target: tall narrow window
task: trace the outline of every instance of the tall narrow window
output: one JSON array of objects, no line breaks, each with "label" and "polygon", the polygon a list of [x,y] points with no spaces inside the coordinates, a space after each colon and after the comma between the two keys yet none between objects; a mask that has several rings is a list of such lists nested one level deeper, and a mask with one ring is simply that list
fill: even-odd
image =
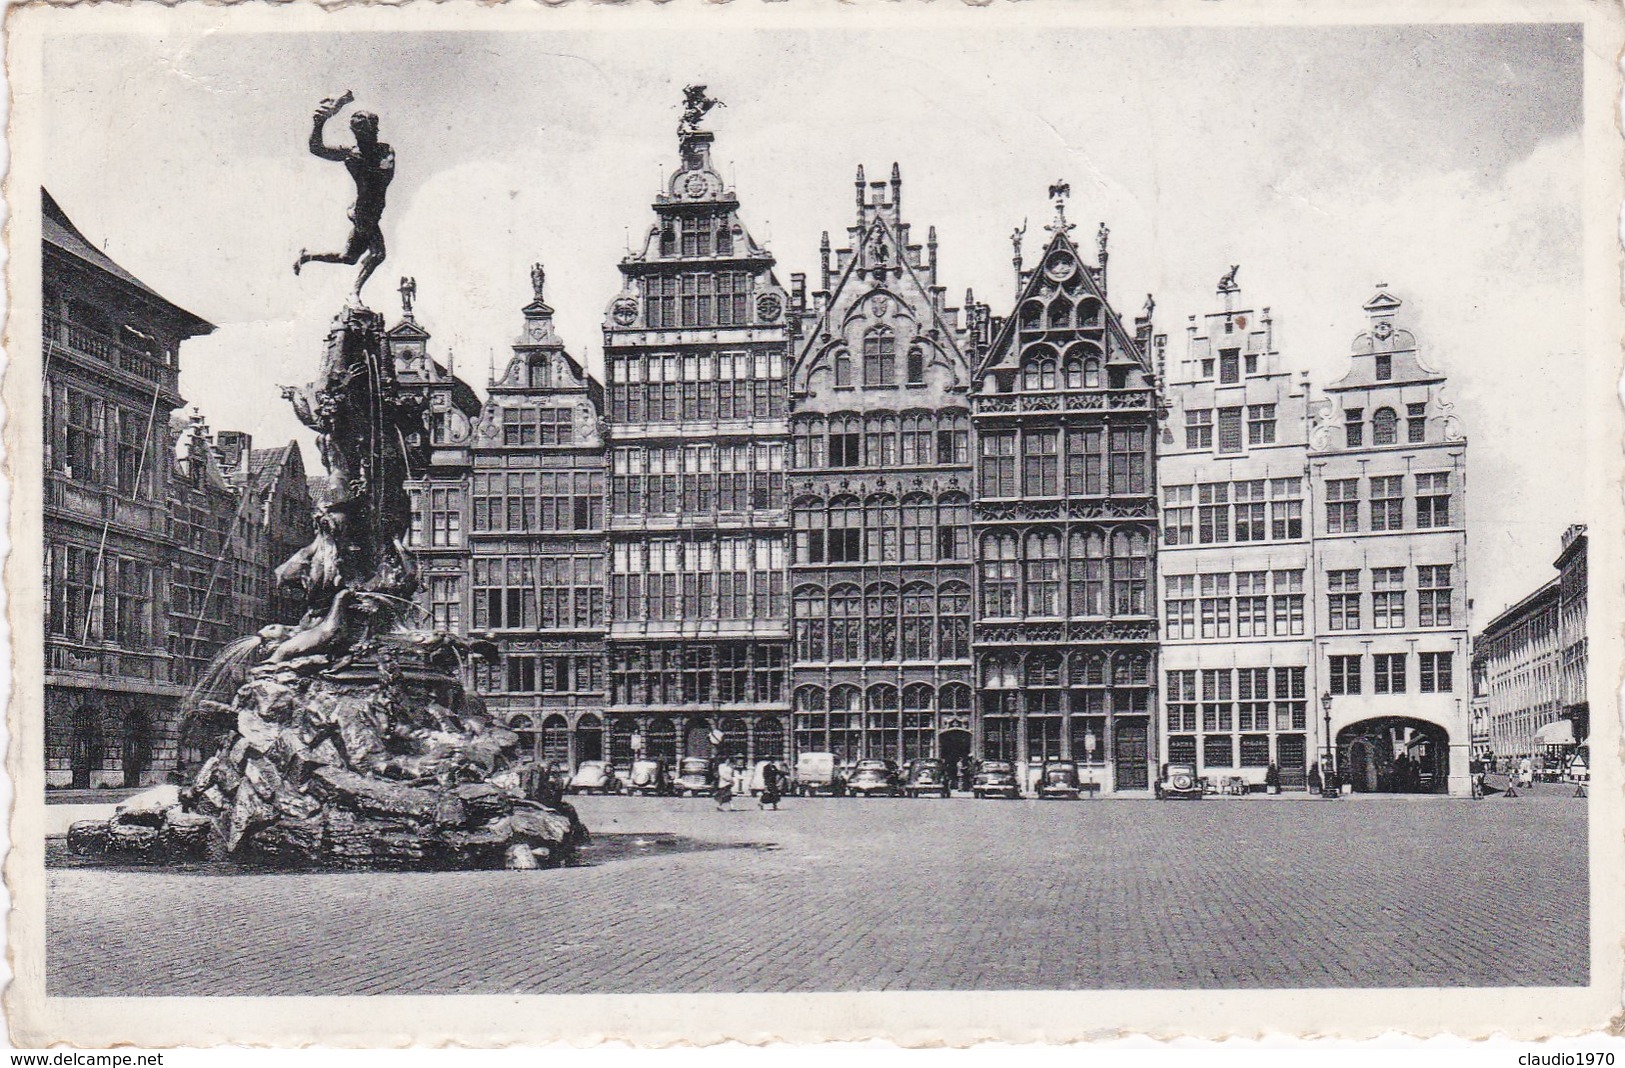
[{"label": "tall narrow window", "polygon": [[1034,532],[1027,536],[1025,565],[1026,614],[1030,616],[1056,617],[1061,615],[1061,560],[1059,535],[1048,532]]},{"label": "tall narrow window", "polygon": [[1405,654],[1401,653],[1373,654],[1374,683],[1373,694],[1402,694],[1407,692]]},{"label": "tall narrow window", "polygon": [[1371,493],[1370,513],[1371,517],[1371,531],[1397,531],[1403,528],[1404,503],[1403,496],[1404,477],[1400,475],[1388,476],[1374,476],[1370,479]]},{"label": "tall narrow window", "polygon": [[896,381],[896,339],[894,334],[887,326],[877,325],[865,333],[863,340],[864,382],[865,387],[881,387],[894,385]]},{"label": "tall narrow window", "polygon": [[1276,405],[1272,404],[1248,405],[1247,437],[1249,445],[1258,445],[1273,444],[1276,439]]},{"label": "tall narrow window", "polygon": [[993,498],[1016,497],[1015,456],[1016,435],[1012,432],[987,433],[981,439],[981,464],[980,483],[983,496]]},{"label": "tall narrow window", "polygon": [[1360,569],[1347,569],[1343,570],[1328,570],[1327,575],[1328,607],[1328,629],[1333,630],[1359,630],[1361,625]]},{"label": "tall narrow window", "polygon": [[1334,695],[1359,695],[1362,691],[1362,655],[1330,655],[1329,660],[1329,692]]},{"label": "tall narrow window", "polygon": [[1195,526],[1194,487],[1189,485],[1164,487],[1164,501],[1163,522],[1164,544],[1172,546],[1193,544],[1195,540]]},{"label": "tall narrow window", "polygon": [[1209,483],[1198,485],[1198,540],[1200,544],[1216,544],[1230,541],[1230,487],[1228,483]]},{"label": "tall narrow window", "polygon": [[1379,629],[1403,629],[1406,621],[1404,579],[1405,567],[1372,567],[1373,584],[1372,603],[1372,626]]},{"label": "tall narrow window", "polygon": [[1423,443],[1426,439],[1426,403],[1412,403],[1407,406],[1407,442],[1412,443]]},{"label": "tall narrow window", "polygon": [[1417,527],[1422,528],[1444,527],[1450,525],[1450,474],[1446,472],[1433,473],[1421,473],[1416,475],[1416,499]]},{"label": "tall narrow window", "polygon": [[1418,570],[1418,623],[1422,626],[1449,626],[1453,620],[1452,603],[1451,565],[1419,565]]},{"label": "tall narrow window", "polygon": [[1103,427],[1090,426],[1086,427],[1069,427],[1066,431],[1067,491],[1069,495],[1096,495],[1106,492],[1103,481],[1105,432]]},{"label": "tall narrow window", "polygon": [[1261,541],[1266,539],[1265,492],[1265,479],[1234,482],[1234,540],[1238,542]]},{"label": "tall narrow window", "polygon": [[911,345],[908,351],[906,363],[907,382],[911,385],[923,385],[925,381],[925,357],[923,348],[918,345]]},{"label": "tall narrow window", "polygon": [[987,534],[983,540],[982,585],[983,614],[992,618],[1008,618],[1018,615],[1018,591],[1019,579],[1016,536],[1012,534]]},{"label": "tall narrow window", "polygon": [[851,352],[844,347],[836,349],[833,357],[834,369],[834,384],[836,388],[850,388],[854,385]]},{"label": "tall narrow window", "polygon": [[1058,472],[1058,431],[1030,431],[1024,436],[1023,479],[1023,494],[1028,497],[1046,497],[1059,495],[1060,490]]},{"label": "tall narrow window", "polygon": [[1377,354],[1375,360],[1375,373],[1377,381],[1388,381],[1392,379],[1392,354]]},{"label": "tall narrow window", "polygon": [[1219,380],[1221,384],[1235,384],[1240,382],[1240,370],[1239,349],[1222,349],[1219,356]]},{"label": "tall narrow window", "polygon": [[1240,452],[1242,448],[1242,408],[1221,408],[1218,413],[1218,452],[1222,454]]},{"label": "tall narrow window", "polygon": [[1327,533],[1351,533],[1359,531],[1359,479],[1328,479],[1326,483]]},{"label": "tall narrow window", "polygon": [[1346,448],[1358,448],[1363,446],[1363,409],[1346,409],[1345,414],[1345,432]]},{"label": "tall narrow window", "polygon": [[1186,448],[1191,450],[1212,448],[1213,442],[1213,413],[1211,409],[1193,409],[1187,411],[1185,416],[1186,432]]},{"label": "tall narrow window", "polygon": [[1423,652],[1419,654],[1420,681],[1419,690],[1423,693],[1449,693],[1453,691],[1453,653],[1448,652]]}]

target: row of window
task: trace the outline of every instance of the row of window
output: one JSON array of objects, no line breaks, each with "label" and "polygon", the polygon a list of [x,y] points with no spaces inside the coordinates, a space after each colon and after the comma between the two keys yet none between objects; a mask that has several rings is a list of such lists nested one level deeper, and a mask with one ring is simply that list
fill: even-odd
[{"label": "row of window", "polygon": [[157,465],[146,458],[145,446],[153,432],[149,413],[117,405],[80,389],[57,386],[46,380],[47,425],[52,429],[50,469],[74,481],[107,486],[128,497],[150,496],[154,482],[151,474]]},{"label": "row of window", "polygon": [[970,559],[970,498],[958,493],[943,493],[935,502],[925,493],[912,493],[899,499],[889,494],[875,494],[860,502],[855,495],[840,495],[825,502],[803,498],[794,505],[794,560],[797,565],[955,561]]},{"label": "row of window", "polygon": [[[1423,472],[1411,476],[1414,480],[1414,502],[1412,513],[1415,529],[1448,527],[1451,522],[1451,477],[1449,472]],[[1369,477],[1369,531],[1378,532],[1406,529],[1405,475]],[[1352,533],[1361,532],[1360,479],[1326,479],[1326,528],[1328,533]]]},{"label": "row of window", "polygon": [[1060,533],[1038,529],[1021,536],[1011,532],[995,532],[983,535],[981,563],[981,614],[985,618],[1088,616],[1136,616],[1148,614],[1151,535],[1141,527],[1130,527],[1108,534],[1094,529],[1072,530],[1064,558]]},{"label": "row of window", "polygon": [[660,232],[660,255],[664,258],[682,257],[691,258],[732,255],[734,251],[734,225],[727,216],[682,216],[665,220]]},{"label": "row of window", "polygon": [[[1372,414],[1370,422],[1372,446],[1396,445],[1400,440],[1400,417],[1393,408],[1384,406],[1376,409]],[[1406,443],[1422,443],[1426,441],[1426,402],[1408,404],[1404,431]],[[1365,445],[1365,422],[1363,408],[1345,409],[1345,441],[1348,448],[1359,448]],[[1388,355],[1377,355],[1378,379],[1385,379],[1390,376],[1383,373],[1384,361],[1392,360]]]},{"label": "row of window", "polygon": [[1163,541],[1168,546],[1292,540],[1303,538],[1303,481],[1301,477],[1279,478],[1164,486]]},{"label": "row of window", "polygon": [[[1370,567],[1372,583],[1369,624],[1372,629],[1402,629],[1408,625],[1406,567]],[[1447,626],[1452,623],[1452,565],[1417,565],[1416,624],[1420,626]],[[1362,571],[1358,569],[1334,569],[1326,572],[1329,630],[1361,630],[1366,618],[1362,610],[1363,595],[1361,587]]]},{"label": "row of window", "polygon": [[646,325],[651,329],[716,327],[748,325],[751,275],[743,271],[716,271],[712,272],[686,272],[678,274],[645,277],[642,281]]},{"label": "row of window", "polygon": [[862,590],[855,584],[840,584],[826,591],[814,586],[796,587],[793,647],[797,663],[852,662],[892,663],[910,661],[962,660],[970,657],[970,589],[967,583],[947,582],[935,590],[929,583],[908,583],[900,589],[892,583],[875,583]]},{"label": "row of window", "polygon": [[969,416],[960,410],[940,413],[906,412],[900,417],[892,412],[876,411],[863,416],[851,412],[828,415],[798,416],[792,428],[794,465],[797,470],[868,468],[887,470],[898,467],[965,465],[969,463]]},{"label": "row of window", "polygon": [[1150,685],[1150,654],[1137,651],[1121,651],[1110,656],[1097,652],[1075,652],[1065,656],[1055,652],[991,654],[983,659],[979,675],[983,689],[1047,689],[1065,687],[1144,687]]},{"label": "row of window", "polygon": [[[901,344],[895,330],[884,324],[878,324],[866,330],[860,341],[859,358],[855,360],[851,349],[845,343],[838,343],[824,360],[832,374],[834,389],[853,389],[860,381],[865,388],[894,388],[901,384],[912,386],[924,385],[928,356],[926,347],[918,341]],[[900,364],[899,351],[904,353]]]},{"label": "row of window", "polygon": [[1047,304],[1040,299],[1030,299],[1024,302],[1018,312],[1020,328],[1025,331],[1085,329],[1097,328],[1101,325],[1102,303],[1092,296],[1084,295],[1075,301],[1067,294],[1057,293]]},{"label": "row of window", "polygon": [[47,578],[47,633],[82,642],[108,642],[131,649],[148,650],[156,641],[154,605],[154,566],[147,562],[77,546],[47,544],[44,572]]},{"label": "row of window", "polygon": [[[1220,385],[1239,384],[1243,373],[1250,375],[1258,373],[1259,367],[1258,353],[1250,352],[1243,355],[1239,347],[1220,349],[1217,357],[1203,357],[1200,361],[1200,379],[1213,380],[1216,369]],[[1232,321],[1226,320],[1225,333],[1233,333],[1234,325]]]},{"label": "row of window", "polygon": [[549,694],[602,694],[604,690],[604,657],[596,654],[545,654],[505,653],[498,664],[476,662],[474,670],[476,690],[485,694],[509,693],[516,694],[542,693]]},{"label": "row of window", "polygon": [[604,558],[598,555],[556,556],[528,556],[476,557],[472,560],[473,594],[473,627],[477,629],[600,628],[605,623]]},{"label": "row of window", "polygon": [[1288,768],[1301,773],[1306,759],[1305,737],[1300,734],[1279,734],[1274,736],[1277,748],[1275,760],[1271,758],[1271,734],[1240,734],[1238,748],[1236,735],[1215,733],[1203,735],[1200,740],[1201,759],[1198,763],[1198,738],[1193,735],[1169,735],[1166,758],[1169,762],[1197,765],[1202,769],[1267,768],[1272,762],[1282,769],[1284,778]]},{"label": "row of window", "polygon": [[1282,730],[1304,730],[1307,722],[1306,667],[1290,667],[1229,669],[1171,670],[1166,672],[1167,729],[1172,732],[1191,731],[1213,732],[1254,731]]},{"label": "row of window", "polygon": [[[1365,660],[1371,659],[1370,694],[1403,694],[1409,692],[1408,653],[1378,653],[1369,655],[1330,655],[1328,691],[1334,695],[1358,695],[1366,691]],[[1417,692],[1424,694],[1453,692],[1453,652],[1419,652],[1417,656]]]},{"label": "row of window", "polygon": [[[1024,351],[1021,372],[1021,389],[1027,392],[1048,392],[1056,390],[1099,389],[1102,385],[1103,354],[1099,346],[1093,342],[1083,341],[1070,346],[1063,359],[1052,346],[1045,344],[1032,345]],[[1120,383],[1113,381],[1113,388],[1121,388],[1127,382]]]},{"label": "row of window", "polygon": [[1247,447],[1275,444],[1276,438],[1277,416],[1276,404],[1270,403],[1209,409],[1190,409],[1185,412],[1186,448],[1190,450],[1213,450],[1217,441],[1217,452],[1221,454],[1238,453],[1243,450],[1243,430]]},{"label": "row of window", "polygon": [[611,596],[615,619],[632,621],[676,621],[702,619],[784,619],[786,615],[784,543],[776,539],[723,538],[718,540],[685,541],[670,539],[614,544],[612,552]]},{"label": "row of window", "polygon": [[694,643],[681,646],[636,646],[612,648],[610,655],[610,702],[616,705],[656,705],[728,703],[777,703],[786,699],[786,674],[785,651],[781,645],[724,642],[714,645]]},{"label": "row of window", "polygon": [[784,449],[782,443],[750,442],[730,444],[698,444],[679,447],[620,447],[613,451],[612,509],[617,516],[723,513],[740,513],[756,509],[781,509],[785,506]]},{"label": "row of window", "polygon": [[571,407],[545,407],[516,406],[501,408],[501,419],[504,446],[513,447],[555,446],[572,444],[574,440],[575,409]]},{"label": "row of window", "polygon": [[[604,529],[604,473],[592,471],[532,471],[528,472],[476,472],[472,477],[472,528],[475,533],[515,533],[592,531]],[[442,544],[441,494],[451,492],[434,487],[427,498],[431,544]],[[455,531],[458,520],[454,513],[444,521]],[[455,507],[454,495],[447,502]]]},{"label": "row of window", "polygon": [[991,431],[980,435],[979,487],[984,498],[1049,497],[1088,495],[1137,495],[1149,492],[1151,459],[1148,428],[1139,426],[1115,427],[1085,426],[1060,429],[1028,429],[1017,431]]},{"label": "row of window", "polygon": [[1164,640],[1283,637],[1305,634],[1304,569],[1281,570],[1193,575],[1169,575],[1164,577]]}]

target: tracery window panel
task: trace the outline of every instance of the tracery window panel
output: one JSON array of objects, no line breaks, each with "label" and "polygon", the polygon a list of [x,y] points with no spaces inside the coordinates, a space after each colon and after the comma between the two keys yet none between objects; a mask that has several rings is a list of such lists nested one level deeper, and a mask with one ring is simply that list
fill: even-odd
[{"label": "tracery window panel", "polygon": [[984,536],[982,544],[982,615],[991,618],[1009,618],[1017,616],[1019,601],[1019,561],[1016,535],[1009,533],[990,533]]},{"label": "tracery window panel", "polygon": [[1025,571],[1026,615],[1040,617],[1059,617],[1062,613],[1062,572],[1060,536],[1054,532],[1038,531],[1029,533],[1026,539],[1024,567]]}]

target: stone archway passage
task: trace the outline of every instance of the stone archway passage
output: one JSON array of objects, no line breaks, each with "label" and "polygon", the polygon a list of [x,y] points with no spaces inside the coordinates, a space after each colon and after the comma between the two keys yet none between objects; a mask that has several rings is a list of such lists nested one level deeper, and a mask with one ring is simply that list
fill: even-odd
[{"label": "stone archway passage", "polygon": [[1359,721],[1340,730],[1337,736],[1337,770],[1341,781],[1361,793],[1444,793],[1448,791],[1450,750],[1448,731],[1438,725],[1410,717],[1389,716]]},{"label": "stone archway passage", "polygon": [[958,729],[947,729],[938,734],[939,755],[948,769],[953,781],[963,784],[968,783],[970,778],[970,765],[973,742],[972,735],[968,730]]}]

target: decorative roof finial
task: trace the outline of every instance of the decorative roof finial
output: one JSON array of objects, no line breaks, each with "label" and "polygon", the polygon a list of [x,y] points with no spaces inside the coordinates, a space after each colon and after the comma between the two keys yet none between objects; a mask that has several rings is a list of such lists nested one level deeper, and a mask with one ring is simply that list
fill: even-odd
[{"label": "decorative roof finial", "polygon": [[706,95],[706,85],[689,85],[684,88],[683,114],[679,128],[679,133],[688,133],[697,132],[706,114],[716,106],[726,106],[723,102]]},{"label": "decorative roof finial", "polygon": [[1217,291],[1222,294],[1239,292],[1240,288],[1236,280],[1240,265],[1231,265],[1229,272],[1221,278],[1218,284]]},{"label": "decorative roof finial", "polygon": [[545,271],[543,264],[539,262],[531,264],[530,273],[530,278],[533,290],[535,304],[544,304]]},{"label": "decorative roof finial", "polygon": [[1045,228],[1048,232],[1055,233],[1067,232],[1073,230],[1075,225],[1066,221],[1065,214],[1065,203],[1070,194],[1070,184],[1063,180],[1059,180],[1049,186],[1049,195],[1054,204],[1056,212],[1055,220]]},{"label": "decorative roof finial", "polygon": [[399,285],[403,317],[407,321],[414,321],[414,305],[417,289],[414,277],[402,276]]}]

